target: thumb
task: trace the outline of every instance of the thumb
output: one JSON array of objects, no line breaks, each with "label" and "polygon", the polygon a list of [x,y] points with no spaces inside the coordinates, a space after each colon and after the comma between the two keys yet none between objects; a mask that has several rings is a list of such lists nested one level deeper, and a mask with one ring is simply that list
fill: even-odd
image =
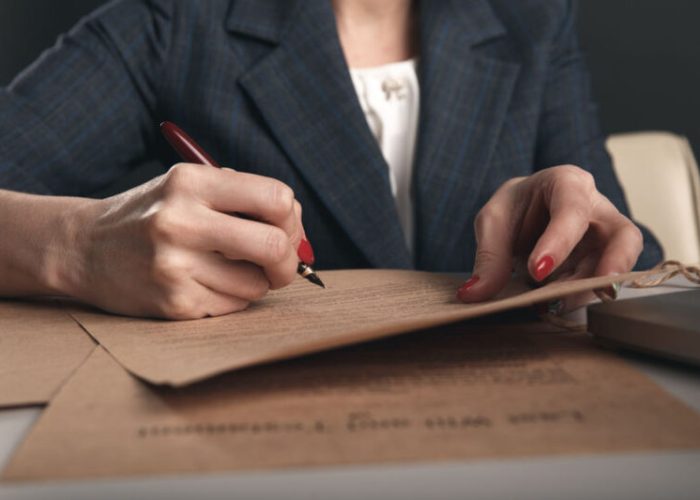
[{"label": "thumb", "polygon": [[512,254],[512,243],[513,239],[509,229],[510,225],[498,216],[483,210],[475,219],[475,231],[477,242],[474,270],[471,276],[458,290],[457,296],[460,301],[468,303],[490,299],[504,288],[511,278],[513,261]]}]

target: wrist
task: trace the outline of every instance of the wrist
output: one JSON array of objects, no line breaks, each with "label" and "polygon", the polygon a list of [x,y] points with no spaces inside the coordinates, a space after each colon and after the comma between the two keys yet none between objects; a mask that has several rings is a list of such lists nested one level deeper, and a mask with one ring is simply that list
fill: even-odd
[{"label": "wrist", "polygon": [[80,283],[84,282],[84,242],[89,232],[95,210],[101,201],[74,197],[64,206],[60,207],[50,222],[51,227],[47,228],[46,234],[50,235],[44,247],[44,252],[41,260],[39,280],[50,294],[77,297],[81,288]]}]

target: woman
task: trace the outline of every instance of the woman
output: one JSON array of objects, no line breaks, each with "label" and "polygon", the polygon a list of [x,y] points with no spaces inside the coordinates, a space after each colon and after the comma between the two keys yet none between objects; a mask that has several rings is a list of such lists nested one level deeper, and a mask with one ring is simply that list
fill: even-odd
[{"label": "woman", "polygon": [[[58,294],[72,296],[117,313],[182,319],[230,313],[295,279],[296,251],[304,233],[315,244],[318,268],[393,267],[474,272],[457,294],[465,302],[485,300],[500,291],[519,262],[535,280],[621,273],[637,265],[646,268],[661,259],[657,243],[627,218],[623,196],[605,152],[575,35],[571,1],[562,0],[477,0],[412,2],[408,0],[211,0],[191,3],[172,0],[123,0],[112,3],[89,18],[0,94],[0,257],[0,295]],[[221,163],[237,171],[182,164],[138,187],[104,200],[85,198],[139,164],[156,158],[171,166],[176,160],[158,137],[156,124],[165,118],[181,125]],[[575,297],[566,306],[579,305],[587,297]]]}]

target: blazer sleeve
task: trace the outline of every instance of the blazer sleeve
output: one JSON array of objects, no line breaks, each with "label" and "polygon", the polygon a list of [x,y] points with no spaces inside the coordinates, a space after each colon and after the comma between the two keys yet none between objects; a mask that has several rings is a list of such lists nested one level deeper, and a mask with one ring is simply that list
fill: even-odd
[{"label": "blazer sleeve", "polygon": [[60,38],[55,47],[46,52],[7,87],[0,89],[0,188],[44,194],[87,195],[109,184],[141,161],[156,133],[155,114],[159,78],[167,54],[171,28],[170,2],[155,0],[119,0],[111,3],[83,20],[68,34]]},{"label": "blazer sleeve", "polygon": [[[612,201],[623,214],[630,216],[622,188],[617,180],[610,157],[605,147],[605,138],[600,128],[597,107],[592,96],[590,81],[576,31],[575,1],[568,1],[566,14],[557,35],[552,41],[550,49],[550,60],[539,125],[536,158],[536,165],[538,169],[565,164],[574,164],[591,172],[595,179],[598,190]],[[643,269],[652,267],[663,259],[662,249],[653,234],[643,226],[638,224],[644,236],[644,249],[638,260],[636,268]]]}]

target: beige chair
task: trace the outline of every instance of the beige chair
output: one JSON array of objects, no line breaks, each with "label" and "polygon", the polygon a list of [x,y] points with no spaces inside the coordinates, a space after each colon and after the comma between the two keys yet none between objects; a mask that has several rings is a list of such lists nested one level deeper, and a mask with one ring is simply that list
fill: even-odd
[{"label": "beige chair", "polygon": [[665,258],[679,260],[685,263],[700,263],[700,183],[697,165],[688,141],[683,137],[665,132],[643,132],[612,135],[607,143],[619,179],[625,190],[627,201],[633,218],[650,228],[664,248]]}]

